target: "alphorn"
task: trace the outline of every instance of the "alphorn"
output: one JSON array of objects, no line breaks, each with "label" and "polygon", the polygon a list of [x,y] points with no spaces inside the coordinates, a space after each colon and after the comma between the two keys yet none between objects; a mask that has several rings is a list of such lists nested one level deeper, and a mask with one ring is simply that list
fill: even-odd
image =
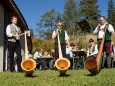
[{"label": "alphorn", "polygon": [[65,75],[65,74],[70,66],[70,62],[67,58],[63,58],[61,47],[60,43],[59,34],[57,30],[58,35],[57,33],[58,40],[58,44],[59,58],[55,61],[55,65],[54,65],[58,70],[60,74],[61,75]]},{"label": "alphorn", "polygon": [[103,49],[105,37],[108,26],[108,23],[105,28],[104,34],[99,48],[98,54],[97,55],[95,60],[92,56],[92,58],[87,58],[84,63],[85,68],[88,69],[88,70],[91,74],[95,74],[94,75],[99,73],[101,70],[101,62],[103,53]]},{"label": "alphorn", "polygon": [[24,59],[21,63],[21,67],[23,71],[24,71],[27,76],[30,75],[32,75],[34,72],[35,67],[36,69],[36,64],[35,60],[31,59],[29,59],[28,52],[27,41],[27,37],[26,32],[24,33],[25,39],[25,55]]}]

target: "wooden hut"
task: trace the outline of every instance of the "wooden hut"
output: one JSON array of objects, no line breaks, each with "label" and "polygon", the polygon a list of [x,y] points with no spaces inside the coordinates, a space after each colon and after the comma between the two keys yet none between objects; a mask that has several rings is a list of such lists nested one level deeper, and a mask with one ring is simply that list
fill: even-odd
[{"label": "wooden hut", "polygon": [[[0,0],[0,72],[4,71],[5,70],[5,66],[7,66],[4,64],[7,64],[6,58],[7,56],[6,52],[7,50],[7,41],[6,30],[6,26],[11,23],[10,20],[11,20],[11,16],[15,15],[16,16],[18,17],[18,24],[17,24],[21,29],[22,32],[26,31],[24,30],[29,30],[26,22],[24,18],[19,9],[13,0]],[[31,37],[29,37],[27,38],[29,53],[33,52],[32,51],[32,44]],[[24,52],[24,37],[25,36],[21,37],[21,43],[22,49]]]}]

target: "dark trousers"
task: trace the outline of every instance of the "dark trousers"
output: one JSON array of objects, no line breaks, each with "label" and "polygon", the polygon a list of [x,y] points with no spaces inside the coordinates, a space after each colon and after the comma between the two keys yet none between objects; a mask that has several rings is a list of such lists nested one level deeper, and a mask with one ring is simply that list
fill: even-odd
[{"label": "dark trousers", "polygon": [[37,64],[36,68],[39,69],[40,68],[40,64],[42,69],[43,70],[47,69],[46,62],[44,59],[39,58],[35,60]]},{"label": "dark trousers", "polygon": [[[66,44],[61,44],[61,48],[63,57],[67,58],[66,57]],[[59,58],[59,53],[58,48],[58,44],[55,44],[55,60]]]},{"label": "dark trousers", "polygon": [[21,46],[19,41],[14,42],[16,43],[12,42],[9,41],[8,44],[8,55],[9,53],[8,57],[10,62],[10,70],[11,72],[15,71],[15,70],[14,64],[15,65],[14,61],[15,63],[14,58],[14,52],[15,52],[17,56],[16,61],[19,73],[20,72],[22,72],[21,63],[22,59],[21,52]]},{"label": "dark trousers", "polygon": [[70,57],[70,54],[66,54],[66,58],[70,61],[70,69],[72,69],[73,63],[73,58]]},{"label": "dark trousers", "polygon": [[[110,41],[105,41],[104,43],[103,52],[107,53],[106,54],[106,57],[101,57],[103,58],[102,63],[103,66],[102,69],[106,63],[106,66],[104,67],[109,68],[111,67],[111,60],[110,49],[111,41],[109,40]],[[101,40],[98,40],[98,49],[99,49],[101,42]]]}]

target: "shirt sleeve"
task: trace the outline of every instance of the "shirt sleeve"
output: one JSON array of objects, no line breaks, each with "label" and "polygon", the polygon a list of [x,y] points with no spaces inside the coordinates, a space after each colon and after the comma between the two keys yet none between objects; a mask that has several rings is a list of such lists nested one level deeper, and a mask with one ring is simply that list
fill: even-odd
[{"label": "shirt sleeve", "polygon": [[88,47],[87,56],[88,58],[89,55],[89,49]]},{"label": "shirt sleeve", "polygon": [[34,55],[34,59],[36,59],[36,52]]},{"label": "shirt sleeve", "polygon": [[12,37],[10,26],[9,24],[6,29],[6,34],[8,37]]},{"label": "shirt sleeve", "polygon": [[72,48],[70,48],[70,56],[72,59],[73,55]]},{"label": "shirt sleeve", "polygon": [[34,59],[40,58],[41,57],[38,53],[37,51],[34,55]]},{"label": "shirt sleeve", "polygon": [[69,38],[69,37],[66,31],[65,32],[65,40],[68,40]]},{"label": "shirt sleeve", "polygon": [[93,34],[97,34],[98,32],[98,25],[93,32]]},{"label": "shirt sleeve", "polygon": [[114,33],[114,29],[112,25],[110,23],[108,29],[108,30],[110,33]]},{"label": "shirt sleeve", "polygon": [[90,55],[94,55],[98,53],[98,48],[96,44],[95,46],[95,51],[90,54]]},{"label": "shirt sleeve", "polygon": [[54,38],[55,34],[55,29],[52,34],[52,38]]}]

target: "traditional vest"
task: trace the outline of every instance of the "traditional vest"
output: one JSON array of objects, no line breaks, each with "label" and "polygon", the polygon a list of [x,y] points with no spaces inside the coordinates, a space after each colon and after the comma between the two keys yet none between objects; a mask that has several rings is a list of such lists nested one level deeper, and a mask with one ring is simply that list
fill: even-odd
[{"label": "traditional vest", "polygon": [[[105,36],[105,41],[111,41],[111,32],[110,34],[108,30],[107,30]],[[104,29],[108,29],[109,24],[106,24],[103,30],[104,31],[106,30]],[[98,38],[98,37],[97,36],[97,38]]]},{"label": "traditional vest", "polygon": [[[111,41],[111,32],[110,34],[108,30],[107,31],[105,35],[105,40],[107,41]],[[110,25],[108,24],[107,23],[104,29],[108,29],[108,26]],[[106,27],[107,27],[107,28],[106,28]]]},{"label": "traditional vest", "polygon": [[[65,44],[65,30],[61,30],[61,33],[60,30],[58,30],[60,40],[60,44]],[[56,35],[55,42],[57,45],[58,43],[58,39]]]},{"label": "traditional vest", "polygon": [[[16,35],[17,33],[16,26],[12,24],[10,24],[11,34]],[[15,42],[16,42],[16,38],[12,37],[8,37],[8,41]]]},{"label": "traditional vest", "polygon": [[[95,43],[92,47],[91,53],[92,51],[92,54],[95,50]],[[90,51],[91,47],[89,47],[89,56],[91,54]]]}]

